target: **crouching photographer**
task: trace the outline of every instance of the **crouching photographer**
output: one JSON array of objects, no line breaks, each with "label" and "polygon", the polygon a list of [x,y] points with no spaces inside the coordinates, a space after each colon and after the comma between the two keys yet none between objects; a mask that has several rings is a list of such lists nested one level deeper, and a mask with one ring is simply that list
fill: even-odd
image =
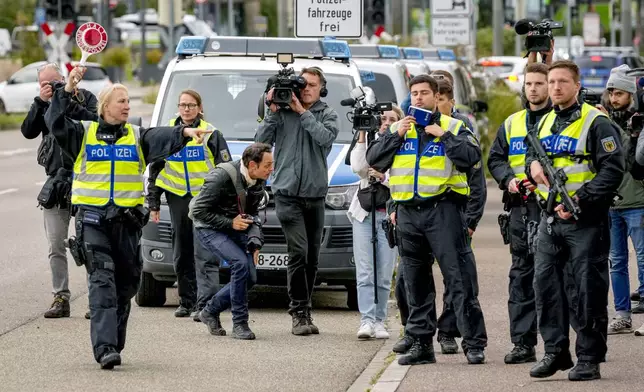
[{"label": "crouching photographer", "polygon": [[255,266],[258,260],[260,250],[263,245],[262,223],[257,216],[259,205],[266,194],[264,188],[266,180],[272,172],[273,162],[270,144],[254,143],[244,150],[241,160],[220,164],[208,174],[199,195],[191,201],[189,215],[193,221],[196,235],[204,249],[216,255],[219,260],[226,260],[230,265],[230,282],[211,298],[199,315],[200,319],[208,328],[212,335],[225,336],[226,332],[220,322],[220,313],[231,307],[233,325],[233,338],[251,340],[255,339],[255,335],[248,326],[248,306],[247,293],[257,280]]},{"label": "crouching photographer", "polygon": [[626,64],[612,69],[606,87],[608,95],[608,108],[598,105],[620,128],[620,135],[625,154],[626,171],[618,191],[620,198],[616,200],[610,211],[611,227],[610,272],[616,315],[608,326],[608,334],[632,333],[632,324],[631,313],[644,313],[644,301],[640,301],[636,307],[632,308],[630,300],[628,258],[629,260],[628,237],[632,240],[635,249],[640,280],[638,292],[644,296],[644,231],[641,227],[641,223],[644,219],[644,186],[641,180],[644,176],[643,168],[635,160],[635,150],[637,143],[637,137],[641,131],[643,115],[638,112],[643,109],[638,102],[636,76],[630,76],[630,69]]}]

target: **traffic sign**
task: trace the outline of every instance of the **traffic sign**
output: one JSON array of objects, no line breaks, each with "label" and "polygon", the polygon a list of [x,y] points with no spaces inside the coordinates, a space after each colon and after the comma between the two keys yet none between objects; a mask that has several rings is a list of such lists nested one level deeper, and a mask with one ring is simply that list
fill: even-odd
[{"label": "traffic sign", "polygon": [[471,15],[473,10],[472,4],[472,0],[431,0],[432,10],[432,18],[436,16],[446,16],[467,15]]},{"label": "traffic sign", "polygon": [[80,64],[83,67],[89,56],[95,54],[99,53],[105,49],[108,39],[106,31],[100,24],[93,22],[87,22],[80,26],[76,34],[76,42],[82,53]]},{"label": "traffic sign", "polygon": [[333,36],[339,38],[361,38],[364,20],[363,11],[364,0],[339,1],[333,0],[295,0],[295,36],[301,38],[320,38],[328,36]]},{"label": "traffic sign", "polygon": [[458,18],[432,18],[431,22],[432,34],[432,45],[437,46],[446,46],[469,45],[471,44],[471,29],[470,18],[466,17],[462,17]]},{"label": "traffic sign", "polygon": [[46,37],[47,40],[51,47],[51,51],[48,54],[48,62],[57,63],[60,67],[65,66],[69,72],[72,68],[70,61],[71,61],[66,51],[65,47],[74,29],[74,23],[68,22],[63,33],[60,37],[56,37],[47,22],[41,24],[41,28]]}]

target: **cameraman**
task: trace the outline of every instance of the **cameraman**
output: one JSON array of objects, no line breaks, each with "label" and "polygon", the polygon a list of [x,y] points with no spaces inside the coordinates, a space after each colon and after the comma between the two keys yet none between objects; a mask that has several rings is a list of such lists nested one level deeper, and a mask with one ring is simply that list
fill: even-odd
[{"label": "cameraman", "polygon": [[[70,217],[69,201],[74,160],[60,149],[52,134],[45,124],[44,115],[48,108],[55,88],[64,86],[64,78],[60,69],[56,63],[48,63],[37,69],[40,90],[21,126],[21,131],[25,138],[33,139],[42,134],[42,140],[38,149],[37,162],[45,168],[47,179],[38,197],[39,204],[43,210],[45,231],[49,246],[49,258],[52,277],[54,300],[49,310],[43,314],[45,318],[70,317],[67,252],[63,241],[67,238]],[[83,89],[75,89],[65,115],[74,120],[97,121],[97,99],[91,92]]]},{"label": "cameraman", "polygon": [[611,225],[610,230],[611,235],[610,242],[610,270],[616,315],[608,326],[608,334],[632,333],[631,313],[644,313],[644,301],[640,300],[639,304],[631,309],[628,262],[629,256],[628,237],[631,238],[636,254],[640,285],[638,291],[639,295],[644,297],[644,229],[642,225],[644,218],[644,186],[640,180],[644,177],[643,167],[635,162],[636,137],[641,129],[632,130],[631,120],[638,110],[636,78],[632,76],[627,76],[625,72],[630,69],[626,64],[612,69],[606,87],[608,93],[610,106],[608,111],[600,105],[596,106],[606,112],[615,123],[620,126],[620,135],[625,154],[626,168],[618,193],[621,197],[610,210]]},{"label": "cameraman", "polygon": [[230,264],[231,275],[230,282],[211,298],[199,314],[199,318],[208,328],[212,335],[225,336],[226,332],[220,323],[220,313],[231,307],[233,323],[233,338],[251,340],[255,339],[255,335],[248,326],[248,308],[247,291],[256,281],[255,267],[263,241],[262,227],[257,217],[258,207],[264,195],[265,182],[272,172],[273,166],[271,146],[255,142],[244,150],[241,160],[223,163],[210,171],[199,194],[191,201],[190,216],[194,223],[196,235],[203,247],[214,254],[221,260],[227,260]]},{"label": "cameraman", "polygon": [[327,158],[339,132],[339,124],[337,112],[319,99],[327,93],[326,81],[322,71],[319,67],[303,68],[300,74],[307,82],[306,87],[299,91],[300,99],[293,92],[289,110],[280,109],[272,101],[274,88],[269,89],[266,103],[271,110],[257,130],[256,141],[275,146],[276,165],[271,188],[275,196],[276,213],[285,234],[289,256],[287,275],[287,283],[290,302],[289,312],[292,317],[292,333],[298,335],[319,334],[319,328],[312,323],[311,312],[311,299],[316,278],[321,239],[325,220],[325,199],[328,188],[328,173]]}]

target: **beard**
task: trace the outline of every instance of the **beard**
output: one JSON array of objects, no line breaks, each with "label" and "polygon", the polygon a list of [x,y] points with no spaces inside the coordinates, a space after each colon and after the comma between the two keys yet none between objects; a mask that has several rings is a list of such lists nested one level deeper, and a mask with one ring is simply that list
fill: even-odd
[{"label": "beard", "polygon": [[529,98],[528,101],[528,102],[533,105],[537,106],[541,105],[547,101],[548,100],[548,96],[544,97],[542,97],[530,100]]}]

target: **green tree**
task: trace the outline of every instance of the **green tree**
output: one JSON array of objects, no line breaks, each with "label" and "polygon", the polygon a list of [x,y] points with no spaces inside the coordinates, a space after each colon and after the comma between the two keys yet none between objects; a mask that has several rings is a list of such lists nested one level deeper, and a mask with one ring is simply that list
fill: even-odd
[{"label": "green tree", "polygon": [[270,37],[274,37],[278,36],[279,23],[277,9],[277,5],[276,1],[272,0],[261,0],[260,7],[261,5],[261,15],[267,17],[268,24],[267,29],[266,36]]},{"label": "green tree", "polygon": [[[477,57],[482,57],[491,56],[493,53],[493,31],[492,27],[487,27],[485,28],[481,28],[477,30],[477,42],[476,40]],[[504,28],[503,33],[503,55],[514,55],[516,34],[513,29]]]},{"label": "green tree", "polygon": [[6,28],[11,32],[14,27],[18,26],[21,22],[28,25],[33,23],[33,16],[35,13],[36,0],[0,0],[0,28]]}]

